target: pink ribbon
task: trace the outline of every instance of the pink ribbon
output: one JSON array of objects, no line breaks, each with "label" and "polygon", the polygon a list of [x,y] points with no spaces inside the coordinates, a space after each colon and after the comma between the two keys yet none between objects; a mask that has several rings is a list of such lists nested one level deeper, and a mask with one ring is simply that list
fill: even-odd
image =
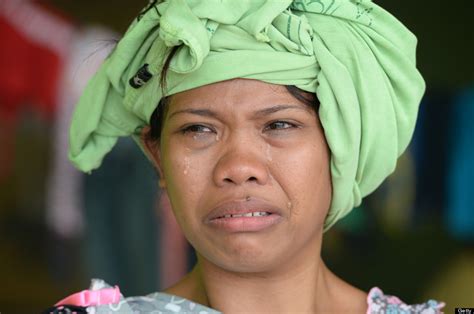
[{"label": "pink ribbon", "polygon": [[71,305],[82,306],[84,307],[118,303],[120,300],[121,295],[118,285],[113,288],[108,288],[97,290],[84,290],[80,292],[71,295],[63,299],[54,305],[56,306],[65,305]]}]

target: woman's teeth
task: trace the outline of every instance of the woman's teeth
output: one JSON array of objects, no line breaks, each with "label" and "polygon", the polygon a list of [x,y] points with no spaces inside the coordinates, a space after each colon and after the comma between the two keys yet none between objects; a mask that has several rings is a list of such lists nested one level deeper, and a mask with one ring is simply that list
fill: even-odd
[{"label": "woman's teeth", "polygon": [[271,214],[267,212],[250,212],[252,213],[240,214],[232,214],[224,215],[223,218],[229,218],[246,217],[256,217],[267,216]]}]

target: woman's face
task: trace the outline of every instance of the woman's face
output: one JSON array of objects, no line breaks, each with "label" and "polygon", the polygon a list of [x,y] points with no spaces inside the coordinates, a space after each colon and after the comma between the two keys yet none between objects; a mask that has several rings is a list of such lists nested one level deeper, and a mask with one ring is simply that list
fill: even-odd
[{"label": "woman's face", "polygon": [[299,254],[315,250],[320,245],[323,223],[331,202],[331,185],[328,150],[323,131],[316,113],[309,107],[296,99],[282,86],[254,80],[234,79],[204,86],[173,95],[165,117],[159,149],[152,151],[161,175],[160,185],[167,190],[176,218],[185,235],[201,257],[214,264],[227,270],[242,272],[258,272],[269,271],[288,262]]}]

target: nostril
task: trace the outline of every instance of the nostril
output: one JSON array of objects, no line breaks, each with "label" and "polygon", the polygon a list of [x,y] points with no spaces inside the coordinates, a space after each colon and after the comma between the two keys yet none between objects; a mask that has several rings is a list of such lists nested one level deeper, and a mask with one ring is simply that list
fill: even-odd
[{"label": "nostril", "polygon": [[[258,181],[256,177],[252,176],[253,177],[250,177],[245,181],[256,182]],[[228,183],[234,183],[237,181],[235,181],[230,178],[224,178],[224,181]]]}]

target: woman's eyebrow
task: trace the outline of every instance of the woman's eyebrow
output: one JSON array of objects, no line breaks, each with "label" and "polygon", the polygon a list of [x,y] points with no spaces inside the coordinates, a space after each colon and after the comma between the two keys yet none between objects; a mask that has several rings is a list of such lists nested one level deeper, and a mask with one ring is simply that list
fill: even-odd
[{"label": "woman's eyebrow", "polygon": [[280,111],[290,109],[297,109],[307,111],[309,111],[308,108],[300,106],[294,105],[289,105],[281,104],[283,105],[278,105],[258,110],[253,113],[253,116],[260,118],[274,113]]},{"label": "woman's eyebrow", "polygon": [[[303,107],[294,105],[277,105],[255,111],[252,115],[257,118],[260,118],[274,113],[279,111],[291,109],[298,109],[302,110],[309,111],[308,108]],[[216,112],[209,109],[196,109],[190,108],[176,111],[172,113],[169,117],[170,118],[178,114],[187,113],[202,116],[217,118],[218,114]]]},{"label": "woman's eyebrow", "polygon": [[176,111],[171,114],[170,113],[169,119],[178,114],[186,113],[193,114],[197,115],[210,117],[217,118],[217,113],[211,110],[207,109],[198,109],[188,108],[190,109],[185,109]]}]

